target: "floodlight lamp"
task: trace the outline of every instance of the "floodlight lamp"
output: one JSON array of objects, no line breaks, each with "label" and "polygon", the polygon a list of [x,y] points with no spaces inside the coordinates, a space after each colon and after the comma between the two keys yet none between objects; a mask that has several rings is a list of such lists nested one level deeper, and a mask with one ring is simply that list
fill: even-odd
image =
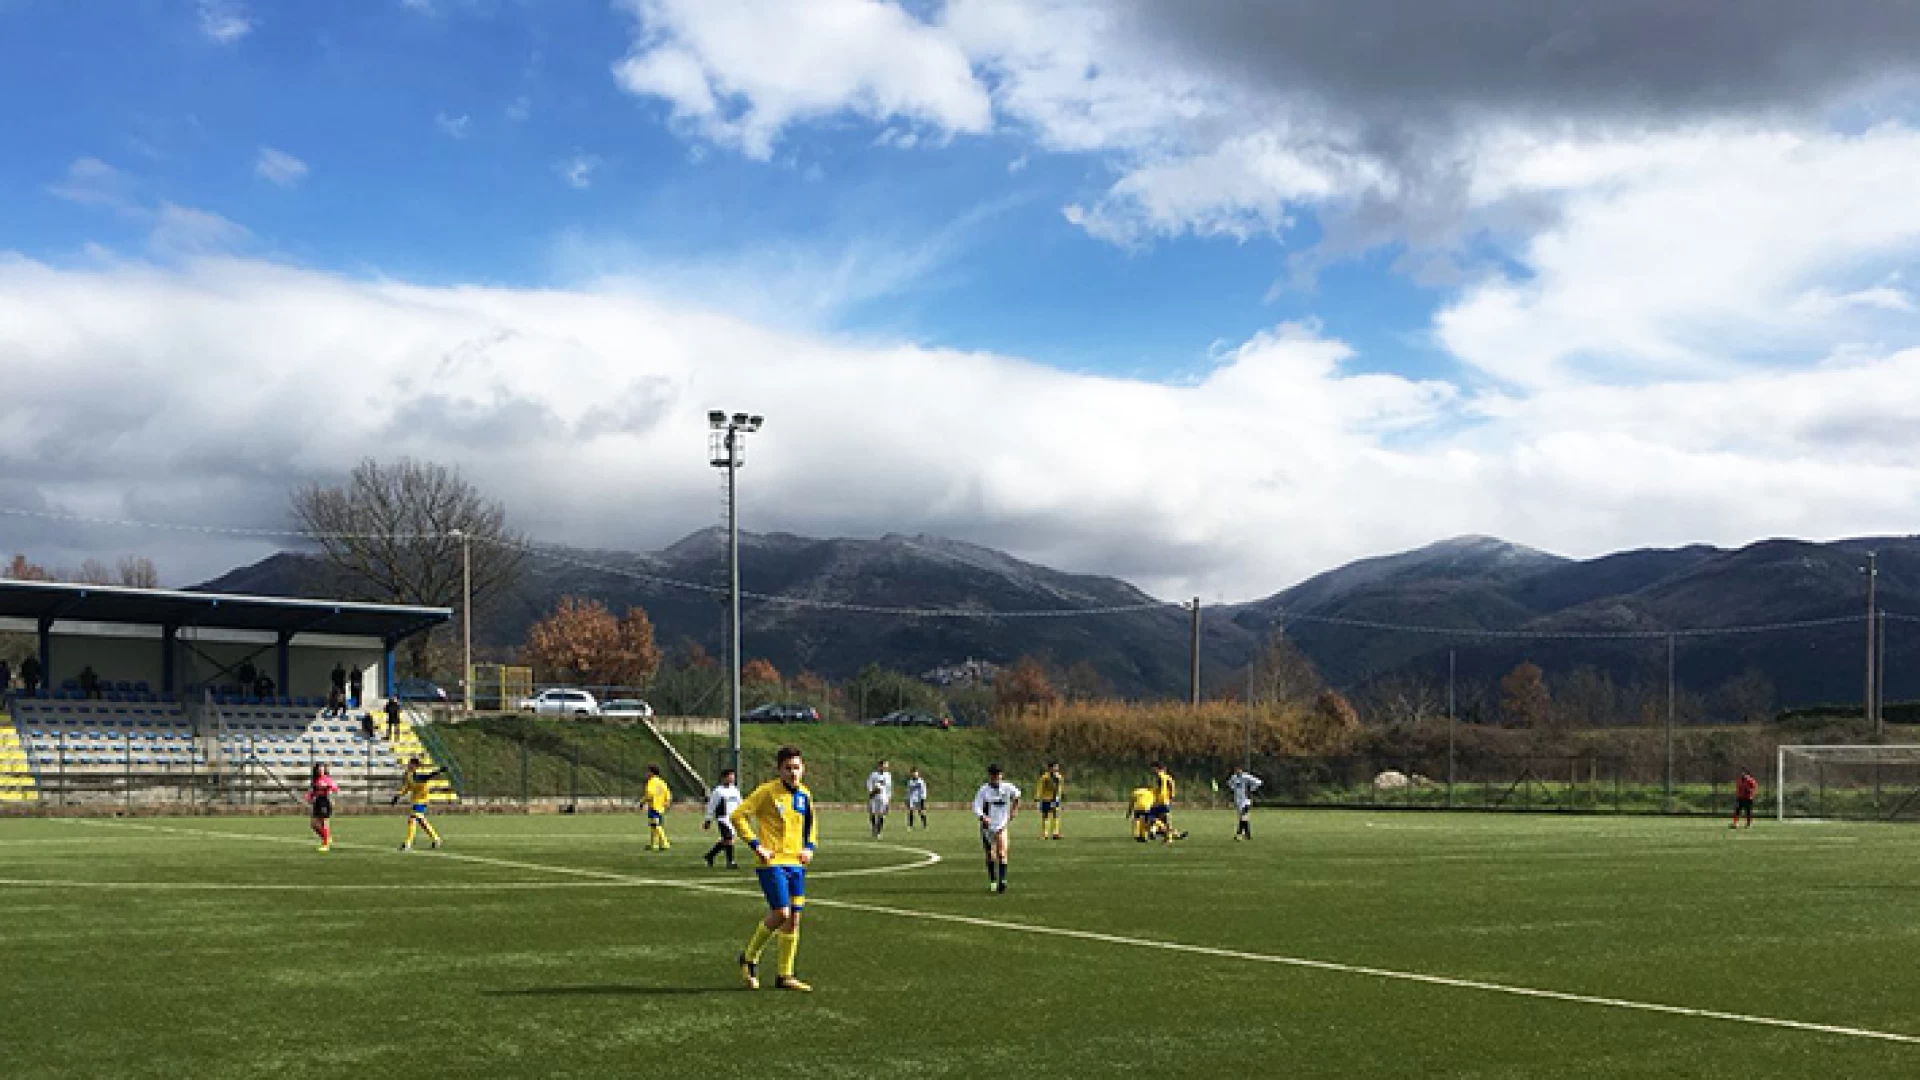
[{"label": "floodlight lamp", "polygon": [[745,426],[749,415],[743,412],[734,413],[731,419],[731,423],[735,426]]},{"label": "floodlight lamp", "polygon": [[757,431],[761,426],[763,422],[763,417],[758,415],[754,415],[748,418],[747,426],[749,431]]},{"label": "floodlight lamp", "polygon": [[723,411],[717,410],[713,410],[708,413],[709,425],[716,429],[723,427],[726,421],[726,415]]}]

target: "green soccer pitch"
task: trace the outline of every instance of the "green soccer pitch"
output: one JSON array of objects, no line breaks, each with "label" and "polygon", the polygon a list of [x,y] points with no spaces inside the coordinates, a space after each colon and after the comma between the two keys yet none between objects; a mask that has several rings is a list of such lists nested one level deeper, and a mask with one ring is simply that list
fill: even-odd
[{"label": "green soccer pitch", "polygon": [[1181,814],[1192,839],[1170,847],[1132,843],[1118,810],[1068,809],[1065,841],[1040,843],[1034,814],[1017,819],[1009,893],[989,895],[976,831],[964,811],[936,810],[931,833],[890,825],[885,845],[869,841],[863,814],[828,813],[799,955],[812,995],[740,989],[733,960],[764,908],[749,871],[708,871],[696,813],[673,813],[671,852],[648,853],[637,816],[440,816],[446,849],[397,853],[401,816],[337,818],[335,851],[318,854],[302,818],[0,820],[2,1073],[18,1077],[490,1076],[837,1077],[1248,1075],[1375,1077],[1884,1077],[1920,1075],[1920,966],[1913,962],[1920,880],[1920,831],[1908,826],[1770,823],[1737,832],[1709,820],[1260,811],[1252,843],[1232,843],[1230,814]]}]

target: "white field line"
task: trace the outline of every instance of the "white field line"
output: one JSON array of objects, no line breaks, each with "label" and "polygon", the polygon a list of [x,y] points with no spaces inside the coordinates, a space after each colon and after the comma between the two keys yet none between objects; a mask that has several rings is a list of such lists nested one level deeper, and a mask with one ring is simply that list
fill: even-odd
[{"label": "white field line", "polygon": [[[1854,1027],[1544,989],[1369,966],[1207,946],[852,901],[808,897],[808,908],[829,908],[1011,932],[1362,976],[1370,978],[1625,1010],[1759,1026],[1918,1046],[1920,1036]],[[437,857],[512,868],[737,896],[754,894],[754,890],[692,881],[647,879],[628,875],[442,851],[426,853]],[[291,839],[127,823],[73,819],[78,823],[244,839],[296,842]]]}]

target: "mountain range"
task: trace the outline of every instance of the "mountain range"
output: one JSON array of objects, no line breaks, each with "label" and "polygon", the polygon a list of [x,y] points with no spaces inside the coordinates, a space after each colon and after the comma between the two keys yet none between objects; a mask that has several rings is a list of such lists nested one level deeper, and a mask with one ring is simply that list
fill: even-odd
[{"label": "mountain range", "polygon": [[[1462,683],[1484,687],[1524,659],[1539,663],[1552,679],[1587,664],[1621,682],[1665,679],[1669,631],[1674,631],[1674,675],[1683,686],[1703,694],[1753,668],[1768,676],[1782,705],[1859,701],[1864,675],[1865,556],[1877,551],[1882,609],[1920,616],[1920,538],[1890,537],[1814,543],[1776,538],[1731,551],[1703,545],[1630,551],[1576,561],[1488,537],[1458,537],[1411,551],[1352,562],[1257,601],[1202,610],[1202,683],[1210,689],[1233,686],[1270,635],[1284,632],[1335,686],[1352,691],[1399,675],[1444,682],[1450,658]],[[1130,697],[1186,694],[1191,613],[1114,578],[1052,570],[982,546],[930,536],[816,539],[776,533],[741,535],[742,589],[808,603],[748,599],[743,605],[744,652],[781,668],[843,678],[870,661],[913,673],[970,658],[1004,663],[1028,654],[1097,673],[1111,691]],[[510,650],[562,594],[594,597],[616,611],[643,606],[667,648],[691,641],[718,655],[724,641],[725,532],[714,527],[652,553],[543,548],[516,589],[478,614],[474,636],[483,653]],[[327,595],[325,568],[314,555],[284,552],[201,585],[203,589],[272,595]],[[1920,621],[1888,621],[1888,697],[1920,696]],[[1064,611],[1090,608],[1132,608],[1105,614],[997,617],[988,612]],[[1767,631],[1753,626],[1835,619],[1831,625]],[[978,617],[897,614],[897,609],[981,612]]]}]

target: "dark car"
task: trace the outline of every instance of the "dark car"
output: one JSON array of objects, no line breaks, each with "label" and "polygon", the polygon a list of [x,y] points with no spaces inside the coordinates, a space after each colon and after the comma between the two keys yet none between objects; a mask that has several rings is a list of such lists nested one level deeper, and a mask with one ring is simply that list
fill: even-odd
[{"label": "dark car", "polygon": [[409,678],[397,680],[393,688],[393,695],[408,701],[429,702],[445,702],[450,699],[446,690],[426,679]]},{"label": "dark car", "polygon": [[821,718],[817,709],[810,705],[789,703],[768,703],[741,714],[742,723],[819,723]]},{"label": "dark car", "polygon": [[926,713],[912,710],[898,710],[868,721],[870,726],[928,727],[946,729],[952,726],[951,720]]}]

